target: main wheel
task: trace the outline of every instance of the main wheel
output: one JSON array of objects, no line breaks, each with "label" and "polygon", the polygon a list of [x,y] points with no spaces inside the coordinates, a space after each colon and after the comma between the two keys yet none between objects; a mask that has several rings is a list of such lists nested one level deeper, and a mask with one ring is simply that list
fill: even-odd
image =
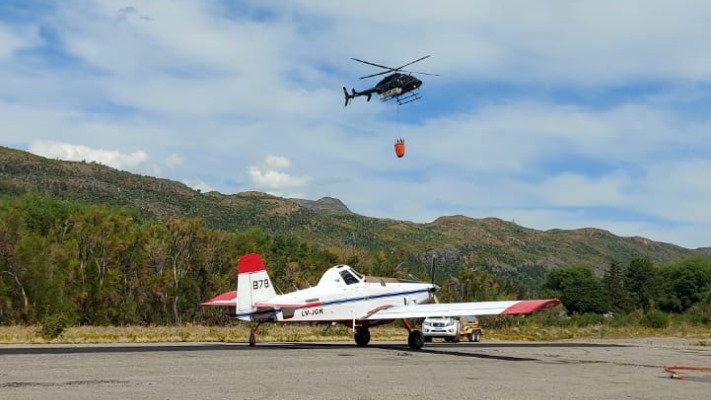
[{"label": "main wheel", "polygon": [[418,330],[412,330],[409,335],[408,338],[408,343],[409,347],[415,350],[417,350],[421,349],[424,345],[424,336],[422,332]]},{"label": "main wheel", "polygon": [[254,347],[256,344],[256,336],[253,331],[252,333],[251,331],[249,338],[249,347]]},{"label": "main wheel", "polygon": [[355,333],[354,334],[354,339],[357,345],[362,347],[363,346],[367,346],[371,338],[371,336],[368,328],[362,328],[360,329],[356,329]]}]

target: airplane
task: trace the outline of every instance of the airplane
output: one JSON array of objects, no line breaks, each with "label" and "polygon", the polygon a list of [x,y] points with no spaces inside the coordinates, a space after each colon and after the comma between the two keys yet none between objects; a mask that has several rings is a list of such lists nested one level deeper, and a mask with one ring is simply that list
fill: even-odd
[{"label": "airplane", "polygon": [[377,93],[382,101],[386,101],[395,98],[398,104],[402,105],[422,98],[416,91],[422,85],[422,81],[411,74],[418,74],[434,76],[439,75],[422,72],[405,71],[401,69],[410,65],[430,57],[430,55],[427,55],[404,65],[394,68],[354,58],[352,60],[385,69],[384,71],[365,76],[359,79],[363,79],[381,75],[392,72],[392,73],[381,80],[373,87],[369,89],[361,91],[357,91],[353,88],[350,94],[344,86],[345,106],[348,106],[353,98],[360,96],[366,96],[367,101],[370,102],[372,94]]},{"label": "airplane", "polygon": [[409,324],[408,319],[423,319],[428,316],[497,315],[508,315],[527,314],[560,304],[559,299],[549,299],[448,303],[432,303],[439,287],[433,283],[391,278],[364,276],[348,265],[342,264],[331,267],[322,276],[316,286],[289,293],[278,295],[266,270],[262,257],[256,253],[250,253],[239,258],[237,265],[238,280],[237,290],[221,294],[200,304],[204,306],[234,307],[236,319],[251,322],[249,340],[250,348],[256,345],[256,332],[260,324],[267,322],[303,323],[336,323],[345,325],[353,330],[356,346],[367,346],[371,338],[369,328],[398,320],[402,320],[408,332],[408,344],[410,348],[417,350],[422,348],[425,342],[423,333]]}]

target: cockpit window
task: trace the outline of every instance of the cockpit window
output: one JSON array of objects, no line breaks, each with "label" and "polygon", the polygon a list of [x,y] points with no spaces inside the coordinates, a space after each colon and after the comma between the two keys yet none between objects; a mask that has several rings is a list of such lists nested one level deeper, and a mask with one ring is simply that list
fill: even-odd
[{"label": "cockpit window", "polygon": [[351,269],[351,271],[355,276],[359,278],[359,280],[363,280],[363,276],[359,273],[353,269]]},{"label": "cockpit window", "polygon": [[347,270],[342,270],[341,272],[340,270],[340,275],[344,282],[348,285],[354,284],[359,282],[359,280]]}]

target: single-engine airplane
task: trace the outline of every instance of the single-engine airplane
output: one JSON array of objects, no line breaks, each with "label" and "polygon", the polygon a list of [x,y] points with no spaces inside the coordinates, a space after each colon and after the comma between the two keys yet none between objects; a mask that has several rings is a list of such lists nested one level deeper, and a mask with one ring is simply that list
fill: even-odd
[{"label": "single-engine airplane", "polygon": [[251,253],[240,257],[237,267],[238,276],[237,291],[226,292],[200,305],[235,307],[235,316],[240,320],[253,322],[250,328],[249,346],[254,346],[256,342],[256,330],[262,322],[292,322],[341,323],[353,329],[355,342],[359,346],[367,346],[371,339],[369,328],[401,319],[409,332],[408,344],[411,349],[421,349],[424,344],[424,336],[420,330],[412,328],[407,319],[422,319],[428,316],[501,315],[529,314],[535,311],[556,306],[561,302],[557,299],[525,300],[449,303],[431,303],[438,288],[435,284],[409,280],[364,276],[347,265],[337,265],[330,268],[324,273],[316,286],[277,296],[260,254]]}]

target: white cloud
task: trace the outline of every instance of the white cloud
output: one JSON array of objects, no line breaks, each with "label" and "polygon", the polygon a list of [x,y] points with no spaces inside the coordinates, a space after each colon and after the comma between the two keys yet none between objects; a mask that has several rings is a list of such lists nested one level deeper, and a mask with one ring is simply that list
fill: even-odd
[{"label": "white cloud", "polygon": [[0,22],[0,61],[11,58],[17,51],[33,47],[41,43],[41,41],[34,26],[25,27],[20,29],[13,29]]},{"label": "white cloud", "polygon": [[626,196],[624,192],[624,184],[628,181],[627,177],[610,175],[595,179],[579,174],[565,172],[557,176],[548,179],[540,185],[536,185],[536,189],[541,197],[551,206],[594,206],[603,205],[611,207],[626,205]]},{"label": "white cloud", "polygon": [[185,158],[177,154],[174,153],[169,155],[165,162],[169,169],[174,169],[180,166],[185,162]]},{"label": "white cloud", "polygon": [[[286,170],[290,167],[290,161],[285,157],[281,156],[267,155],[262,166],[249,166],[249,175],[254,185],[258,189],[267,190],[269,193],[283,195],[284,190],[295,190],[307,184],[309,178],[290,175]],[[290,197],[296,197],[292,195],[287,195]]]},{"label": "white cloud", "polygon": [[[363,215],[428,222],[441,215],[497,216],[536,228],[595,226],[622,234],[666,238],[682,244],[698,244],[707,225],[711,192],[705,177],[711,153],[708,85],[711,81],[711,53],[706,52],[711,2],[683,1],[666,4],[635,0],[625,2],[507,4],[497,1],[446,1],[433,8],[425,1],[338,3],[316,0],[295,3],[159,0],[130,5],[120,0],[66,0],[50,10],[38,10],[34,21],[9,21],[0,16],[0,143],[64,159],[83,159],[188,183],[191,187],[228,193],[254,189],[288,197],[336,197]],[[422,100],[399,108],[390,103],[359,101],[344,109],[341,86],[364,88],[378,80],[359,81],[357,77],[380,70],[351,61],[350,56],[395,66],[427,54],[434,56],[411,68],[442,74],[425,80]],[[407,139],[407,156],[395,158],[392,143],[398,136]],[[599,211],[613,207],[615,215]]]},{"label": "white cloud", "polygon": [[211,186],[205,182],[201,181],[194,181],[184,180],[183,183],[189,187],[190,187],[195,190],[205,193],[213,191],[215,191],[215,189]]},{"label": "white cloud", "polygon": [[49,158],[53,158],[71,161],[80,161],[95,162],[123,170],[134,168],[147,161],[148,156],[145,152],[140,150],[125,154],[115,150],[94,149],[83,145],[76,145],[67,143],[39,140],[30,142],[29,151],[35,154]]}]

